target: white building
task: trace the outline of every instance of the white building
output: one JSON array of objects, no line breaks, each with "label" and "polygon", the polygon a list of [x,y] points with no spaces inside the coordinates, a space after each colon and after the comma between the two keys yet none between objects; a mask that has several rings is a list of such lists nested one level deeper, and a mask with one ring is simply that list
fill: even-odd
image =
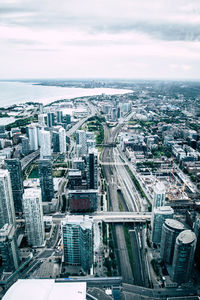
[{"label": "white building", "polygon": [[66,153],[66,133],[64,128],[62,127],[61,127],[58,132],[59,132],[59,141],[60,153]]},{"label": "white building", "polygon": [[76,142],[77,146],[80,145],[81,147],[81,155],[86,155],[87,153],[87,143],[86,132],[83,130],[77,130],[76,133]]},{"label": "white building", "polygon": [[11,286],[3,297],[2,300],[33,300],[37,299],[38,300],[55,300],[59,299],[61,300],[65,299],[76,300],[86,300],[86,282],[72,282],[68,281],[62,282],[57,282],[53,279],[20,279]]},{"label": "white building", "polygon": [[7,170],[0,169],[0,228],[2,228],[6,223],[15,225],[15,212],[13,198],[11,183],[9,171]]},{"label": "white building", "polygon": [[24,194],[23,197],[23,205],[25,221],[26,229],[27,236],[29,245],[37,247],[43,246],[44,244],[44,229],[43,214],[42,207],[41,194],[41,190],[39,189],[32,188],[30,189],[26,189]]},{"label": "white building", "polygon": [[28,127],[28,131],[29,139],[30,149],[31,151],[35,151],[38,150],[38,135],[37,126],[36,128],[35,124],[30,124]]},{"label": "white building", "polygon": [[40,156],[42,159],[45,158],[50,158],[51,156],[51,136],[49,131],[41,130],[40,133],[40,142],[41,146],[40,151]]},{"label": "white building", "polygon": [[159,181],[159,182],[156,183],[154,187],[154,195],[153,204],[153,208],[157,208],[161,206],[164,206],[165,205],[165,201],[166,189],[164,183]]},{"label": "white building", "polygon": [[43,126],[46,126],[45,120],[45,116],[47,115],[44,114],[39,114],[38,117],[38,122],[41,126],[45,127]]}]

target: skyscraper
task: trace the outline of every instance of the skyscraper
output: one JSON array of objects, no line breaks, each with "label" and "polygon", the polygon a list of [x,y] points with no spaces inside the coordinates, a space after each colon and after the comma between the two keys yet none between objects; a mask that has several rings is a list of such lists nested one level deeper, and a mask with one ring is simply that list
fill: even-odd
[{"label": "skyscraper", "polygon": [[49,127],[53,127],[55,124],[55,116],[53,112],[49,112],[47,115],[47,126]]},{"label": "skyscraper", "polygon": [[60,152],[59,137],[59,133],[57,131],[53,131],[52,134],[52,138],[53,152],[56,153]]},{"label": "skyscraper", "polygon": [[47,201],[51,201],[54,196],[53,176],[52,173],[52,163],[50,160],[46,159],[42,159],[38,161],[39,173],[40,185],[42,193],[42,201],[46,202]]},{"label": "skyscraper", "polygon": [[184,230],[184,225],[180,222],[176,220],[172,219],[166,219],[162,227],[161,243],[160,246],[161,246],[160,251],[160,255],[161,257],[166,263],[171,264],[173,259],[174,251],[174,250],[176,239],[179,233]]},{"label": "skyscraper", "polygon": [[63,112],[61,110],[57,111],[57,115],[56,113],[57,117],[57,123],[62,123],[63,121]]},{"label": "skyscraper", "polygon": [[190,230],[184,230],[177,236],[176,241],[173,259],[172,268],[172,274],[171,279],[176,282],[181,283],[187,282],[190,278],[191,273],[193,265],[194,255],[196,244],[196,237],[195,233]]},{"label": "skyscraper", "polygon": [[76,133],[76,144],[81,146],[81,154],[82,156],[87,154],[87,146],[86,139],[87,141],[86,136],[86,132],[83,130],[77,130]]},{"label": "skyscraper", "polygon": [[41,146],[40,151],[40,155],[41,159],[46,158],[48,159],[51,158],[51,136],[49,131],[41,130],[40,133],[40,142]]},{"label": "skyscraper", "polygon": [[165,186],[162,182],[158,181],[160,182],[157,182],[154,188],[154,195],[153,204],[153,208],[157,208],[161,206],[164,206],[165,204],[165,196],[166,190]]},{"label": "skyscraper", "polygon": [[93,262],[93,221],[87,216],[69,216],[61,222],[62,233],[63,247],[63,252],[64,262],[69,265],[80,265],[85,272],[89,273],[91,267]]},{"label": "skyscraper", "polygon": [[61,127],[58,132],[59,132],[59,152],[62,153],[66,153],[66,133],[64,128],[62,127]]},{"label": "skyscraper", "polygon": [[4,170],[0,169],[0,228],[2,228],[6,223],[15,225],[15,212],[13,199],[11,183],[10,176],[8,170]]},{"label": "skyscraper", "polygon": [[46,125],[45,122],[45,114],[39,114],[38,117],[38,123],[42,126],[44,127]]},{"label": "skyscraper", "polygon": [[22,154],[25,156],[29,154],[30,152],[30,146],[29,139],[28,138],[23,136],[21,140],[22,140]]},{"label": "skyscraper", "polygon": [[35,125],[36,124],[30,124],[28,127],[28,131],[29,139],[30,149],[31,151],[35,151],[38,150],[38,134],[37,129]]},{"label": "skyscraper", "polygon": [[16,270],[19,266],[20,262],[18,250],[17,245],[16,236],[15,232],[16,232],[15,226],[11,224],[5,224],[0,230],[0,252],[2,259],[2,266],[5,272],[11,272]]},{"label": "skyscraper", "polygon": [[152,219],[152,226],[151,224],[152,230],[152,242],[156,244],[159,244],[161,240],[162,228],[163,224],[166,219],[172,219],[174,214],[174,210],[169,206],[160,206],[162,207],[155,208],[153,212]]},{"label": "skyscraper", "polygon": [[23,197],[23,205],[25,221],[26,230],[28,242],[29,245],[39,247],[44,245],[44,228],[43,215],[42,206],[41,195],[41,191],[40,189],[30,188],[31,189],[26,189],[24,194]]},{"label": "skyscraper", "polygon": [[24,189],[23,186],[23,179],[22,168],[21,163],[19,159],[6,159],[5,162],[5,166],[8,170],[10,174],[11,184],[12,188],[13,198],[15,210],[17,212],[22,212],[22,197]]},{"label": "skyscraper", "polygon": [[96,149],[89,149],[89,151],[88,155],[86,159],[87,165],[87,176],[88,188],[91,189],[98,189],[98,150]]},{"label": "skyscraper", "polygon": [[198,214],[195,219],[194,228],[194,232],[196,236],[197,240],[195,252],[195,259],[198,269],[200,269],[200,217]]}]

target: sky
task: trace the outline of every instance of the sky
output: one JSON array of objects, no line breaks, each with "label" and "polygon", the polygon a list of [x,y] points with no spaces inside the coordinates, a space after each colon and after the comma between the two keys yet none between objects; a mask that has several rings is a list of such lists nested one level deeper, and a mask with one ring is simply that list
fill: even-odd
[{"label": "sky", "polygon": [[158,79],[200,79],[200,0],[55,0],[0,0],[0,79],[31,78],[85,78]]}]

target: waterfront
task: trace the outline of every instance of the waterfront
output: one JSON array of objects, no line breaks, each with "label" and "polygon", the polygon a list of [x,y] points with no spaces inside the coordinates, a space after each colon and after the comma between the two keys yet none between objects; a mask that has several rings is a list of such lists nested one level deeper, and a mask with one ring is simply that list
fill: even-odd
[{"label": "waterfront", "polygon": [[72,99],[78,97],[98,95],[105,94],[107,95],[131,93],[131,90],[118,89],[106,88],[73,88],[75,87],[70,88],[53,86],[45,86],[35,85],[30,83],[18,82],[10,82],[0,81],[0,106],[11,106],[9,105],[24,103],[30,101],[38,102],[42,102],[43,104],[47,104],[56,100],[63,99]]}]

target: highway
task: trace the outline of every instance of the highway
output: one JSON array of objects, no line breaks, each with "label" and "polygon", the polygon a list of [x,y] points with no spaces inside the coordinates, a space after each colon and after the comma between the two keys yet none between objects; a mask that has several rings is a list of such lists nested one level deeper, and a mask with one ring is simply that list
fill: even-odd
[{"label": "highway", "polygon": [[[131,284],[133,283],[133,277],[132,270],[130,265],[128,252],[124,235],[124,229],[123,225],[116,224],[113,231],[116,243],[116,247],[115,251],[119,262],[119,268],[124,282]],[[103,165],[102,167],[104,171],[106,181],[108,185],[108,192],[109,198],[108,209],[112,211],[118,212],[119,208],[117,194],[117,186],[116,182],[114,182],[113,178],[117,178],[117,174],[115,166]],[[107,144],[114,142],[116,137],[119,132],[121,128],[121,123],[113,131],[111,136],[109,129],[104,124],[104,130],[105,138],[104,143]],[[113,156],[113,148],[104,147],[102,154],[102,162],[110,162],[114,161]]]},{"label": "highway", "polygon": [[[120,154],[117,148],[106,148],[105,146],[101,160],[106,180],[108,184],[109,204],[109,209],[115,212],[119,212],[119,207],[117,195],[117,189],[120,187],[128,209],[130,214],[133,216],[139,215],[141,221],[143,215],[146,220],[151,220],[151,214],[140,213],[143,209],[141,196],[139,194],[125,166],[120,157]],[[132,245],[134,266],[132,273],[124,233],[124,226],[116,224],[114,233],[116,239],[118,258],[120,265],[120,269],[123,280],[123,282],[137,284],[142,286],[144,285],[148,286],[148,281],[145,274],[146,268],[143,258],[144,247],[143,246],[143,240],[141,237],[143,233],[143,226],[136,228],[135,233],[130,233],[130,240]],[[104,144],[110,144],[114,142],[125,122],[123,122],[113,129],[112,134],[104,125],[105,139]],[[128,221],[128,215],[124,215],[124,220]],[[132,117],[132,113],[127,118],[129,119]],[[117,221],[117,214],[114,219]],[[105,221],[108,221],[107,217]]]},{"label": "highway", "polygon": [[39,158],[40,152],[40,150],[36,150],[38,151],[33,152],[26,156],[22,159],[21,158],[22,171],[23,171],[27,168],[29,164],[33,162],[38,156]]}]

